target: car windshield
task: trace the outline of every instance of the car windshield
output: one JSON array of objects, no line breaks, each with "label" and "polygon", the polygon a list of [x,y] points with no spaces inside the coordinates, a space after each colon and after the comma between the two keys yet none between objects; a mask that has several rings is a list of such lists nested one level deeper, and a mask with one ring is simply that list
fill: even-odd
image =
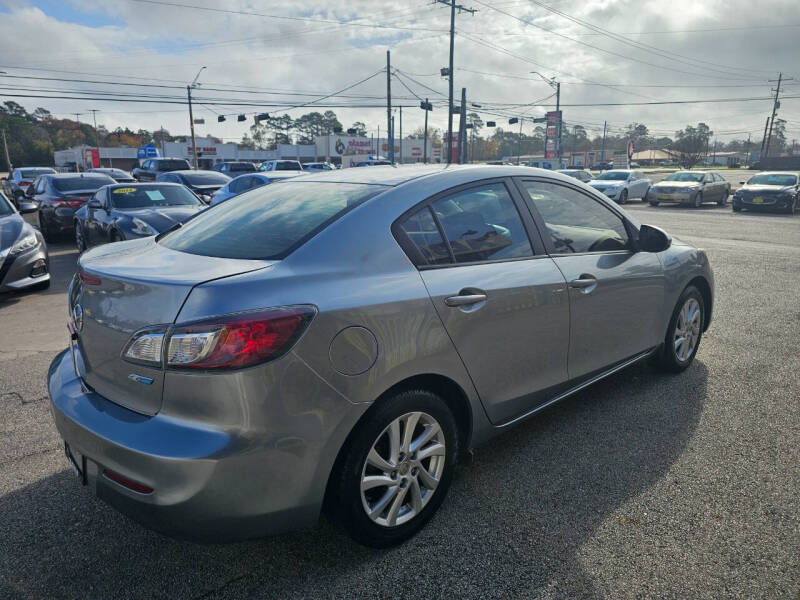
[{"label": "car windshield", "polygon": [[603,173],[596,178],[598,180],[605,180],[624,181],[628,179],[629,175],[628,171],[608,171]]},{"label": "car windshield", "polygon": [[793,174],[779,174],[758,174],[748,180],[746,185],[763,185],[786,186],[794,186],[797,182],[797,176]]},{"label": "car windshield", "polygon": [[225,185],[230,179],[229,177],[223,174],[213,172],[201,173],[193,172],[182,174],[183,179],[190,185],[194,186],[213,185]]},{"label": "car windshield", "polygon": [[6,198],[5,195],[0,192],[0,217],[5,217],[10,215],[14,213],[11,205]]},{"label": "car windshield", "polygon": [[199,255],[238,259],[280,259],[349,210],[386,189],[386,186],[358,184],[302,182],[296,181],[282,185],[265,186],[216,205],[162,239],[158,242],[171,249]]},{"label": "car windshield", "polygon": [[302,170],[300,163],[292,161],[282,161],[275,164],[275,170],[281,171],[282,170]]},{"label": "car windshield", "polygon": [[21,177],[25,179],[32,179],[37,177],[43,174],[51,174],[55,172],[53,169],[47,168],[43,168],[39,169],[25,169],[20,171]]},{"label": "car windshield", "polygon": [[250,172],[255,171],[255,166],[250,163],[230,163],[227,167],[229,171],[236,172]]},{"label": "car windshield", "polygon": [[97,174],[90,176],[78,176],[62,178],[53,178],[53,187],[60,192],[66,192],[80,190],[96,190],[105,185],[116,183],[112,178],[104,175]]},{"label": "car windshield", "polygon": [[664,181],[691,182],[702,182],[706,174],[702,172],[677,172],[679,173],[674,173],[665,178]]},{"label": "car windshield", "polygon": [[110,199],[112,207],[120,210],[168,206],[197,206],[202,203],[188,190],[184,187],[176,185],[125,186],[110,189]]}]

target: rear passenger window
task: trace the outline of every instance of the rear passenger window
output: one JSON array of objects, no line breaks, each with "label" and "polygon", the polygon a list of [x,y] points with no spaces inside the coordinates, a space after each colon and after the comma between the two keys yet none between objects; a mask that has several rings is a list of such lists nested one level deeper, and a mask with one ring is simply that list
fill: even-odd
[{"label": "rear passenger window", "polygon": [[421,260],[423,265],[446,264],[451,262],[449,250],[440,233],[431,214],[431,209],[426,205],[415,213],[399,222],[400,227],[419,254],[417,264]]},{"label": "rear passenger window", "polygon": [[507,259],[533,256],[532,248],[520,216],[515,205],[504,184],[497,183],[468,188],[435,201],[432,205],[457,263]]}]

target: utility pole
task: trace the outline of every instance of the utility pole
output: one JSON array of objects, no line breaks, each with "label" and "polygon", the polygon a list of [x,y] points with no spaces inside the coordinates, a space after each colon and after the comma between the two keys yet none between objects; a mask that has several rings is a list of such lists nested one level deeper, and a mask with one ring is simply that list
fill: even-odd
[{"label": "utility pole", "polygon": [[460,111],[459,112],[459,128],[457,150],[459,164],[463,164],[465,160],[464,154],[466,138],[466,89],[462,88]]},{"label": "utility pole", "polygon": [[420,104],[420,108],[424,110],[425,115],[424,120],[424,136],[423,159],[423,163],[427,164],[428,157],[427,153],[428,133],[428,112],[432,109],[432,105],[426,97],[425,101]]},{"label": "utility pole", "polygon": [[[445,72],[448,77],[449,97],[448,107],[447,156],[447,164],[452,163],[453,121],[454,97],[454,48],[455,20],[456,10],[463,12],[468,12],[473,15],[477,9],[467,8],[460,4],[456,4],[456,0],[436,0],[436,2],[449,6],[451,10],[450,21],[449,66]],[[444,68],[441,75],[445,74]]]},{"label": "utility pole", "polygon": [[394,153],[392,117],[391,100],[391,78],[390,55],[390,51],[387,50],[386,55],[387,89],[387,138],[389,149],[389,158],[391,163],[394,164]]},{"label": "utility pole", "polygon": [[[779,96],[782,79],[782,73],[779,73],[779,77],[777,81],[777,86],[775,92],[775,98],[769,126],[769,132],[768,132],[766,145],[764,153],[764,158],[768,158],[772,134],[775,120],[778,108],[780,107]],[[792,80],[794,78],[788,78],[788,80]],[[770,80],[771,83],[776,80]]]},{"label": "utility pole", "polygon": [[751,138],[751,134],[752,133],[748,132],[748,138],[745,149],[746,158],[745,159],[745,165],[749,165],[750,152]]},{"label": "utility pole", "polygon": [[400,158],[399,160],[402,165],[404,163],[403,154],[403,139],[402,118],[402,104],[399,108],[399,148]]},{"label": "utility pole", "polygon": [[558,123],[559,123],[557,135],[557,160],[560,169],[561,167],[561,153],[562,125],[563,121],[562,117],[560,113],[560,82],[556,82],[556,96],[557,100],[556,107],[556,111],[558,114]]},{"label": "utility pole", "polygon": [[762,137],[762,142],[761,146],[759,159],[763,158],[764,156],[764,150],[766,142],[767,134],[767,130],[769,125],[770,119],[768,116],[766,119],[764,133]]},{"label": "utility pole", "polygon": [[201,73],[207,67],[203,66],[198,72],[191,84],[187,85],[187,92],[189,112],[191,137],[192,143],[192,149],[194,169],[198,171],[198,160],[196,146],[196,141],[192,108],[192,103],[191,90],[199,85],[197,82]]},{"label": "utility pole", "polygon": [[522,132],[523,118],[520,118],[519,121],[520,129],[519,133],[518,146],[518,156],[517,165],[521,165],[521,152]]},{"label": "utility pole", "polygon": [[601,164],[604,163],[604,157],[606,140],[607,126],[607,122],[604,120],[603,138],[601,150],[601,156],[600,160]]},{"label": "utility pole", "polygon": [[6,138],[5,129],[2,129],[2,136],[4,145],[5,153],[5,157],[9,174],[13,169],[13,167],[10,159],[7,142]]}]

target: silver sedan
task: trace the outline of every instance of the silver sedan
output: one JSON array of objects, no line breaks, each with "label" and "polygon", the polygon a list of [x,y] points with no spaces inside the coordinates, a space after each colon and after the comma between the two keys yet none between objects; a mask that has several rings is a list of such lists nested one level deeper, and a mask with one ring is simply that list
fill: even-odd
[{"label": "silver sedan", "polygon": [[443,503],[460,455],[582,388],[647,357],[666,371],[680,372],[691,365],[712,315],[714,279],[705,253],[631,217],[603,195],[570,177],[530,167],[406,167],[380,167],[317,173],[252,190],[206,210],[177,229],[160,236],[99,247],[83,254],[69,293],[71,344],[51,364],[48,380],[54,418],[78,480],[110,504],[148,526],[178,536],[219,541],[270,534],[313,525],[324,505],[355,539],[375,548],[400,543],[418,531]]}]

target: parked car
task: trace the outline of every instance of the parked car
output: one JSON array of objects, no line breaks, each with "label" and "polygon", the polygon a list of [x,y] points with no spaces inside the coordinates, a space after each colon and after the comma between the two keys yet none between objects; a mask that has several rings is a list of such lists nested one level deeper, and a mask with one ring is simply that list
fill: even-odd
[{"label": "parked car", "polygon": [[607,161],[605,162],[599,162],[591,165],[591,170],[600,170],[602,171],[612,169],[614,168],[613,161]]},{"label": "parked car", "polygon": [[20,212],[4,194],[0,191],[0,292],[13,292],[25,289],[36,290],[46,289],[50,286],[49,259],[46,244],[40,232],[21,218],[21,213],[33,213],[37,211],[37,206],[30,202],[20,201]]},{"label": "parked car", "polygon": [[716,173],[705,171],[680,171],[669,175],[662,181],[653,185],[650,189],[647,198],[651,206],[657,206],[661,203],[666,202],[688,205],[698,208],[705,202],[713,201],[722,206],[726,204],[730,191],[730,183]]},{"label": "parked car", "polygon": [[587,184],[613,199],[619,204],[625,204],[629,198],[639,198],[645,201],[653,180],[647,179],[641,171],[628,169],[615,169],[602,173]]},{"label": "parked car", "polygon": [[74,214],[100,187],[116,183],[110,176],[99,173],[65,173],[41,175],[37,178],[26,193],[26,198],[30,198],[38,204],[38,215],[39,227],[46,241],[53,241],[59,234],[72,232],[74,221]]},{"label": "parked car", "polygon": [[198,170],[184,170],[158,174],[157,181],[179,183],[185,186],[194,193],[204,202],[207,204],[211,202],[213,194],[231,181],[231,177],[223,173],[214,171]]},{"label": "parked car", "polygon": [[159,182],[109,185],[101,188],[74,215],[75,242],[79,252],[100,244],[156,235],[184,222],[205,208],[204,204],[182,184]]},{"label": "parked car", "polygon": [[250,173],[258,171],[253,163],[245,161],[229,161],[227,162],[219,162],[212,166],[211,170],[220,172],[233,177],[243,173]]},{"label": "parked car", "polygon": [[146,159],[139,167],[135,167],[132,172],[133,177],[138,181],[155,181],[160,173],[182,170],[190,170],[191,166],[186,159],[178,158],[154,158],[150,159]]},{"label": "parked car", "polygon": [[738,212],[745,208],[749,210],[777,210],[792,214],[800,210],[800,184],[798,180],[798,173],[786,172],[762,172],[753,176],[745,182],[739,182],[743,185],[734,193],[732,204],[733,211]]},{"label": "parked car", "polygon": [[706,254],[653,227],[639,224],[604,196],[556,172],[524,167],[422,167],[356,169],[312,174],[265,186],[202,212],[181,227],[160,236],[96,248],[82,254],[68,294],[73,342],[51,363],[48,379],[52,415],[78,479],[105,501],[148,526],[174,535],[218,541],[258,536],[313,525],[326,499],[332,515],[361,543],[378,547],[400,543],[420,529],[444,501],[459,456],[514,424],[602,378],[648,357],[667,371],[680,372],[691,364],[712,315],[714,279]]},{"label": "parked car", "polygon": [[2,179],[2,192],[4,192],[7,198],[13,201],[19,207],[27,189],[39,175],[57,173],[54,169],[47,167],[21,167],[13,170],[8,177]]},{"label": "parked car", "polygon": [[391,161],[378,159],[376,160],[371,160],[361,161],[355,164],[356,167],[379,166],[390,166],[392,165]]},{"label": "parked car", "polygon": [[323,171],[334,170],[337,168],[330,163],[326,162],[309,162],[302,165],[304,170],[309,171]]},{"label": "parked car", "polygon": [[557,172],[570,176],[582,182],[586,183],[594,179],[594,175],[589,171],[585,169],[579,168],[572,168],[559,170]]},{"label": "parked car", "polygon": [[293,160],[269,160],[261,163],[258,168],[258,171],[262,172],[267,171],[302,171],[303,169],[302,165],[299,161]]},{"label": "parked car", "polygon": [[88,173],[101,173],[109,176],[118,183],[131,183],[136,181],[131,174],[121,169],[113,168],[92,168],[85,171]]},{"label": "parked car", "polygon": [[303,174],[303,172],[293,171],[276,171],[278,172],[245,174],[234,178],[223,187],[212,194],[210,204],[213,206],[249,190],[254,189],[275,182],[293,178]]}]

